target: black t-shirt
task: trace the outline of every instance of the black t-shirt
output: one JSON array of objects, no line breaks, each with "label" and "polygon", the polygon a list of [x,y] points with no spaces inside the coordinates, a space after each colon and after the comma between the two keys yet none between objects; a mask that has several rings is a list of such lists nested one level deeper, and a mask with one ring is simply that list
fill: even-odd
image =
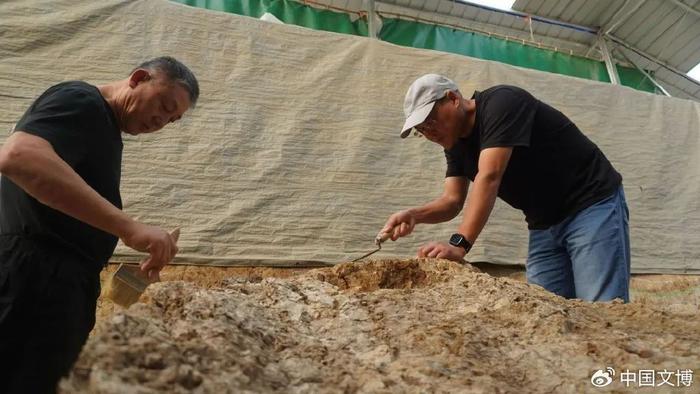
[{"label": "black t-shirt", "polygon": [[597,146],[582,133],[564,114],[535,98],[525,90],[514,86],[498,85],[481,92],[475,92],[476,114],[474,129],[469,137],[462,139],[450,150],[445,150],[447,162],[447,176],[465,176],[473,181],[477,172],[480,150],[492,147],[513,147],[513,151],[499,188],[498,196],[510,205],[523,211],[530,229],[545,229],[560,222],[567,217],[611,195],[621,184],[622,178]]},{"label": "black t-shirt", "polygon": [[[15,127],[15,131],[22,131],[42,138],[48,141],[59,156],[89,185],[117,208],[122,209],[119,187],[121,172],[122,139],[115,115],[96,87],[80,81],[72,81],[55,85],[42,94],[27,110]],[[117,243],[118,238],[40,203],[3,175],[0,180],[0,233],[25,236],[64,250],[101,268],[111,256]]]}]

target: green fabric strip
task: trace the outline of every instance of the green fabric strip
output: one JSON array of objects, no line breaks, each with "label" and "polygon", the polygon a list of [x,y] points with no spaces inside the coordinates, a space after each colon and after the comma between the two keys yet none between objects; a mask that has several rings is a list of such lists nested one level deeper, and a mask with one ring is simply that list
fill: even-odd
[{"label": "green fabric strip", "polygon": [[[472,32],[459,30],[448,27],[403,20],[386,18],[379,33],[379,39],[399,45],[418,48],[430,49],[500,62],[522,67],[604,82],[610,82],[604,62],[542,48],[538,48],[519,42]],[[353,20],[345,13],[319,9],[291,0],[171,0],[176,2],[192,6],[258,18],[266,12],[272,14],[283,22],[313,29],[362,36],[368,36],[368,27],[365,18]],[[619,66],[617,68],[622,85],[648,92],[658,93],[655,85],[637,69]]]}]

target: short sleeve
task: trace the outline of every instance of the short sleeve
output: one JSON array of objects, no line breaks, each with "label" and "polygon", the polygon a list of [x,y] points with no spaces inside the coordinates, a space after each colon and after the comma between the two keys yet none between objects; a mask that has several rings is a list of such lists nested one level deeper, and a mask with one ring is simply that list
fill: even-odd
[{"label": "short sleeve", "polygon": [[96,103],[95,95],[86,88],[81,86],[64,86],[58,85],[49,89],[36,100],[25,113],[15,127],[15,131],[20,131],[40,137],[48,141],[58,155],[67,163],[74,168],[87,156],[89,147],[92,143],[94,118],[100,111]]},{"label": "short sleeve", "polygon": [[501,87],[491,92],[481,106],[482,112],[481,149],[500,147],[529,146],[531,137],[533,124],[538,105],[538,100],[524,90],[514,87]]}]

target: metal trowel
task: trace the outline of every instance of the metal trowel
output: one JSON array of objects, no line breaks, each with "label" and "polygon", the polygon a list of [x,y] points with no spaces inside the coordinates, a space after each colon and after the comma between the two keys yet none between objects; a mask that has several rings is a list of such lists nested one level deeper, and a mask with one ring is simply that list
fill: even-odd
[{"label": "metal trowel", "polygon": [[378,234],[374,241],[376,246],[376,249],[371,251],[368,253],[356,259],[351,261],[351,262],[355,262],[364,259],[377,252],[382,249],[381,248],[381,244],[385,241],[389,239],[390,239],[392,231],[387,232]]},{"label": "metal trowel", "polygon": [[[148,277],[148,273],[141,270],[139,265],[130,265],[121,263],[116,271],[112,275],[106,286],[106,295],[115,303],[123,307],[127,307],[138,301],[141,295],[152,281]],[[170,234],[176,244],[179,238],[180,230],[178,227]]]}]

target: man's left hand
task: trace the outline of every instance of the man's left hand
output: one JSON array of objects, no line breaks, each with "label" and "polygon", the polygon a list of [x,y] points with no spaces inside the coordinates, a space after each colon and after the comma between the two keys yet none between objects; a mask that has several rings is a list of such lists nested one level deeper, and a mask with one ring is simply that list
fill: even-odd
[{"label": "man's left hand", "polygon": [[444,242],[431,242],[418,249],[418,257],[442,258],[458,262],[461,262],[466,253],[463,248],[454,246]]}]

